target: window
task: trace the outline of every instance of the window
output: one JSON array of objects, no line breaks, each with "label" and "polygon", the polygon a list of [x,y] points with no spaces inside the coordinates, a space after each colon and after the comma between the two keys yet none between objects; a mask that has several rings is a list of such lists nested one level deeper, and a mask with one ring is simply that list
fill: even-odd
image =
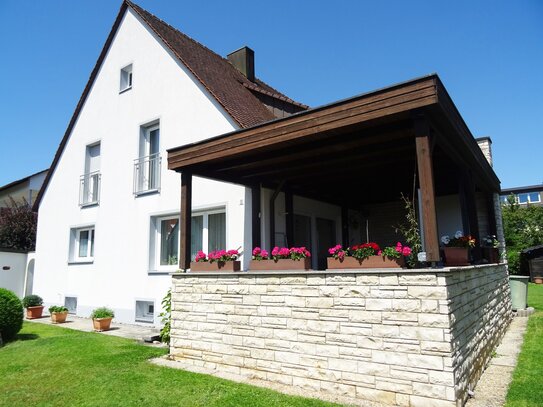
[{"label": "window", "polygon": [[139,156],[134,162],[134,194],[138,195],[146,193],[158,191],[160,187],[160,171],[161,159],[159,150],[160,132],[159,124],[157,123],[152,125],[141,127],[140,133]]},{"label": "window", "polygon": [[522,194],[518,194],[517,197],[518,203],[523,204],[529,203],[528,202],[528,194],[526,193],[520,193]]},{"label": "window", "polygon": [[138,300],[136,301],[135,316],[135,320],[139,322],[143,322],[150,323],[154,322],[154,301]]},{"label": "window", "polygon": [[131,64],[121,69],[120,78],[120,92],[127,91],[125,90],[131,89],[132,85],[133,76],[132,69],[132,64]]},{"label": "window", "polygon": [[76,314],[77,310],[77,297],[70,297],[66,296],[64,302],[64,306],[69,310],[67,311],[71,314]]},{"label": "window", "polygon": [[[150,269],[160,271],[172,271],[177,269],[179,261],[178,257],[179,245],[179,216],[153,217],[151,225],[155,232],[152,236],[151,243]],[[198,251],[202,250],[207,253],[215,250],[226,249],[226,215],[224,209],[219,209],[202,212],[201,211],[194,214],[192,218],[191,231],[191,258],[194,259]]]},{"label": "window", "polygon": [[96,205],[99,203],[101,174],[100,173],[100,164],[101,146],[99,142],[86,147],[84,174],[80,178],[80,197],[79,202],[80,206]]},{"label": "window", "polygon": [[541,202],[540,195],[540,193],[538,192],[530,192],[532,193],[528,193],[528,198],[530,203],[537,203]]},{"label": "window", "polygon": [[75,228],[71,230],[69,257],[69,261],[73,263],[82,263],[93,262],[94,258],[94,250],[95,230],[94,226],[88,226],[90,227]]}]

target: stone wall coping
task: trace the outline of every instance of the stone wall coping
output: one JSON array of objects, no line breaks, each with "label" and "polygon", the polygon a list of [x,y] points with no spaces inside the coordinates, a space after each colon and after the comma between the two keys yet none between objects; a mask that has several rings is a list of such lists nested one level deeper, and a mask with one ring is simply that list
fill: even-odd
[{"label": "stone wall coping", "polygon": [[312,270],[308,271],[302,270],[287,270],[265,271],[249,271],[229,272],[225,271],[201,272],[180,272],[172,273],[172,277],[198,277],[221,276],[225,277],[238,276],[257,276],[268,275],[277,276],[286,275],[290,276],[295,275],[311,275],[309,276],[326,275],[353,274],[450,274],[456,272],[470,270],[479,270],[491,267],[501,266],[506,267],[503,262],[498,264],[494,264],[474,265],[458,267],[441,267],[431,268],[409,269],[390,268],[352,269],[342,269]]}]

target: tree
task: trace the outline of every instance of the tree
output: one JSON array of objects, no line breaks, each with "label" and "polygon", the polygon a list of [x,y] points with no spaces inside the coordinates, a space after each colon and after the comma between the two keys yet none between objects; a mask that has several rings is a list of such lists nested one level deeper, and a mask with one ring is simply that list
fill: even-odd
[{"label": "tree", "polygon": [[506,247],[507,249],[507,258],[510,271],[513,274],[527,274],[527,265],[525,260],[521,258],[520,252],[526,248],[543,244],[543,206],[539,206],[529,205],[521,207],[516,201],[514,196],[510,196],[502,208],[502,214]]},{"label": "tree", "polygon": [[35,250],[37,223],[37,214],[33,212],[29,204],[25,201],[22,203],[18,203],[10,197],[10,207],[4,208],[0,214],[0,248],[14,249],[16,250],[31,251]]}]

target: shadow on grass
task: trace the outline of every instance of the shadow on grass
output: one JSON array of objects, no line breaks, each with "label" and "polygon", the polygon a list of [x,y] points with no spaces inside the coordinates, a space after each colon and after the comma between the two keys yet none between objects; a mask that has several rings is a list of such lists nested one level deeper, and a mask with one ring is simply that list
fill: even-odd
[{"label": "shadow on grass", "polygon": [[16,340],[23,341],[34,340],[39,338],[39,335],[31,333],[20,333],[16,335]]}]

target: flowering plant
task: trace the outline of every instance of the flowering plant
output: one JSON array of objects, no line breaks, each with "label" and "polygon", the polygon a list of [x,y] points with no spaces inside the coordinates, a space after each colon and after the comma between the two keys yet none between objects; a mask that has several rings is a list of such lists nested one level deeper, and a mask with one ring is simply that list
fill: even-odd
[{"label": "flowering plant", "polygon": [[264,250],[259,247],[257,247],[253,249],[252,255],[252,259],[255,260],[268,260],[269,258],[269,253],[265,250]]},{"label": "flowering plant", "polygon": [[259,247],[254,248],[252,254],[252,259],[257,261],[264,260],[272,260],[277,261],[281,259],[285,259],[298,260],[311,257],[310,252],[304,247],[291,247],[293,248],[280,247],[275,246],[271,252],[271,254],[264,250]]},{"label": "flowering plant", "polygon": [[343,246],[338,244],[328,250],[329,253],[334,259],[342,261],[348,254],[348,247],[347,249],[343,249],[342,247]]},{"label": "flowering plant", "polygon": [[220,262],[233,261],[237,260],[240,255],[239,250],[219,250],[210,252],[207,256],[203,251],[198,251],[198,252],[195,258],[195,262],[205,262],[209,261],[211,263],[216,262]]},{"label": "flowering plant", "polygon": [[407,256],[411,255],[411,248],[407,246],[403,246],[400,242],[397,242],[396,246],[387,247],[383,248],[382,253],[383,257],[394,258],[399,258],[403,256],[407,257]]},{"label": "flowering plant", "polygon": [[452,247],[471,248],[475,246],[476,241],[477,240],[470,235],[464,236],[462,231],[457,231],[452,239],[447,235],[441,236],[441,240],[445,247]]},{"label": "flowering plant", "polygon": [[355,245],[348,248],[349,255],[359,260],[363,260],[373,255],[380,255],[381,251],[380,246],[373,242],[368,242],[370,243],[366,243],[359,245]]},{"label": "flowering plant", "polygon": [[487,236],[482,239],[482,240],[484,247],[498,248],[499,246],[499,242],[496,237],[495,235],[487,235]]}]

